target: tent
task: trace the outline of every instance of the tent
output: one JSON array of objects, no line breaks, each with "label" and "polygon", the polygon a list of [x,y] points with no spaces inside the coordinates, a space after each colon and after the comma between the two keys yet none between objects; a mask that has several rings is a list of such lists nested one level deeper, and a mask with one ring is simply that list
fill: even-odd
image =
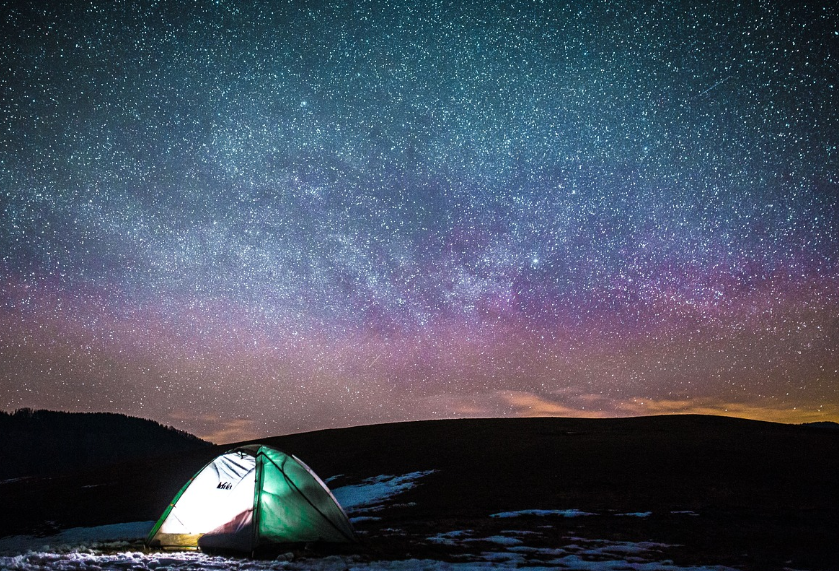
[{"label": "tent", "polygon": [[151,547],[190,549],[195,548],[252,552],[258,548],[274,544],[312,542],[343,543],[356,542],[356,537],[345,513],[325,484],[301,461],[293,456],[264,445],[247,445],[222,454],[203,467],[177,494],[150,532],[146,542]]}]

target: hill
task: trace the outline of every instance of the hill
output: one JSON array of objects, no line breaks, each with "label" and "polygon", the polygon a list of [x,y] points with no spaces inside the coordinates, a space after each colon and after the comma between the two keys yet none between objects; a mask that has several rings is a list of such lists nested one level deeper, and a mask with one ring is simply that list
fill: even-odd
[{"label": "hill", "polygon": [[92,467],[100,468],[116,462],[146,458],[193,450],[211,445],[188,433],[148,420],[110,413],[73,413],[42,410],[20,409],[13,413],[0,412],[0,480],[32,476],[46,477]]},{"label": "hill", "polygon": [[[367,548],[379,559],[397,559],[409,556],[455,561],[460,553],[448,533],[467,529],[473,536],[501,537],[512,528],[542,542],[548,550],[571,543],[606,541],[667,546],[667,558],[686,565],[714,563],[746,569],[839,568],[834,540],[839,534],[839,434],[833,430],[720,417],[686,415],[621,419],[469,419],[389,424],[321,431],[262,439],[266,443],[299,456],[334,489],[369,482],[383,475],[425,474],[416,486],[400,493],[399,500],[355,522]],[[151,520],[158,518],[182,484],[215,455],[236,445],[192,450],[162,461],[137,461],[49,480],[6,483],[0,490],[0,513],[6,514],[0,534],[31,530],[49,520],[62,527]],[[492,514],[527,511],[513,523]],[[545,512],[598,514],[591,517],[541,516]]]}]

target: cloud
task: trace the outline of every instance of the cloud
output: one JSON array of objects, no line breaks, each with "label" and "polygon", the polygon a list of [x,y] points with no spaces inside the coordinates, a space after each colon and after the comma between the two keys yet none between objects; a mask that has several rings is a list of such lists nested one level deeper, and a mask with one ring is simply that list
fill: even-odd
[{"label": "cloud", "polygon": [[727,416],[781,423],[799,423],[821,421],[830,421],[839,422],[839,406],[833,404],[815,405],[786,404],[770,401],[729,402],[709,398],[676,400],[635,399],[617,404],[616,416],[631,416],[677,414],[698,414]]},{"label": "cloud", "polygon": [[174,412],[169,417],[171,423],[177,426],[189,426],[188,431],[202,439],[217,444],[225,444],[255,439],[266,436],[264,429],[260,430],[256,422],[252,420],[243,418],[229,419],[221,419],[217,416],[206,414],[198,414],[192,415],[182,412]]},{"label": "cloud", "polygon": [[596,394],[576,394],[566,391],[544,395],[526,391],[502,391],[498,390],[476,395],[439,394],[423,400],[418,406],[418,410],[425,410],[425,418],[492,417],[558,417],[603,418],[682,414],[694,414],[727,416],[781,423],[799,423],[821,421],[839,422],[839,406],[831,404],[807,405],[792,403],[783,403],[770,399],[736,402],[710,398],[684,399],[651,399],[645,398],[615,399]]},{"label": "cloud", "polygon": [[573,397],[574,403],[568,402],[572,399],[553,399],[525,391],[513,391],[498,390],[475,394],[455,394],[443,393],[422,399],[418,402],[415,410],[422,412],[424,418],[495,417],[542,417],[546,416],[567,417],[581,417],[596,418],[610,416],[607,411],[600,410],[594,396],[588,395]]},{"label": "cloud", "polygon": [[210,431],[198,436],[204,439],[219,444],[223,444],[256,439],[262,436],[262,432],[257,429],[253,421],[244,419],[234,419],[220,422],[217,421]]},{"label": "cloud", "polygon": [[[609,416],[602,411],[588,410],[580,406],[569,405],[539,396],[533,393],[520,391],[510,391],[508,392],[499,392],[500,397],[516,412],[515,416],[526,417],[552,416],[598,418]],[[601,400],[593,395],[585,395],[576,400],[590,401]]]}]

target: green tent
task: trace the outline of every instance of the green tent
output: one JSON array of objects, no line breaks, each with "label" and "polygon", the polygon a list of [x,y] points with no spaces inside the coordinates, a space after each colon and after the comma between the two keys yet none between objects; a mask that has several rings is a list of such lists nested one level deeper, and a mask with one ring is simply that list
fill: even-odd
[{"label": "green tent", "polygon": [[357,541],[346,515],[324,483],[301,461],[293,456],[264,445],[247,445],[222,454],[202,468],[178,493],[152,529],[147,539],[148,546],[176,549],[212,549],[250,552],[270,544],[312,542],[345,543]]}]

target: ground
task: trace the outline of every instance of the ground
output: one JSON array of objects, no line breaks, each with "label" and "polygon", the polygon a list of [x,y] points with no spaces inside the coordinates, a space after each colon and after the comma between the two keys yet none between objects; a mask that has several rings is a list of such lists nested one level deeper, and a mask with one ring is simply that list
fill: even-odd
[{"label": "ground", "polygon": [[[531,568],[613,570],[757,569],[838,569],[839,559],[832,540],[839,535],[834,515],[839,504],[839,435],[834,430],[706,417],[664,417],[615,420],[546,419],[440,421],[326,431],[268,439],[268,443],[300,456],[325,479],[352,520],[361,541],[357,547],[339,552],[296,548],[269,560],[221,558],[198,553],[145,552],[140,540],[184,481],[206,461],[205,456],[187,457],[161,465],[109,471],[44,482],[21,481],[2,484],[0,503],[21,514],[28,501],[41,536],[63,528],[59,534],[38,537],[20,532],[0,539],[0,567],[28,571],[39,569],[412,569]],[[60,495],[76,485],[78,494]]]}]

